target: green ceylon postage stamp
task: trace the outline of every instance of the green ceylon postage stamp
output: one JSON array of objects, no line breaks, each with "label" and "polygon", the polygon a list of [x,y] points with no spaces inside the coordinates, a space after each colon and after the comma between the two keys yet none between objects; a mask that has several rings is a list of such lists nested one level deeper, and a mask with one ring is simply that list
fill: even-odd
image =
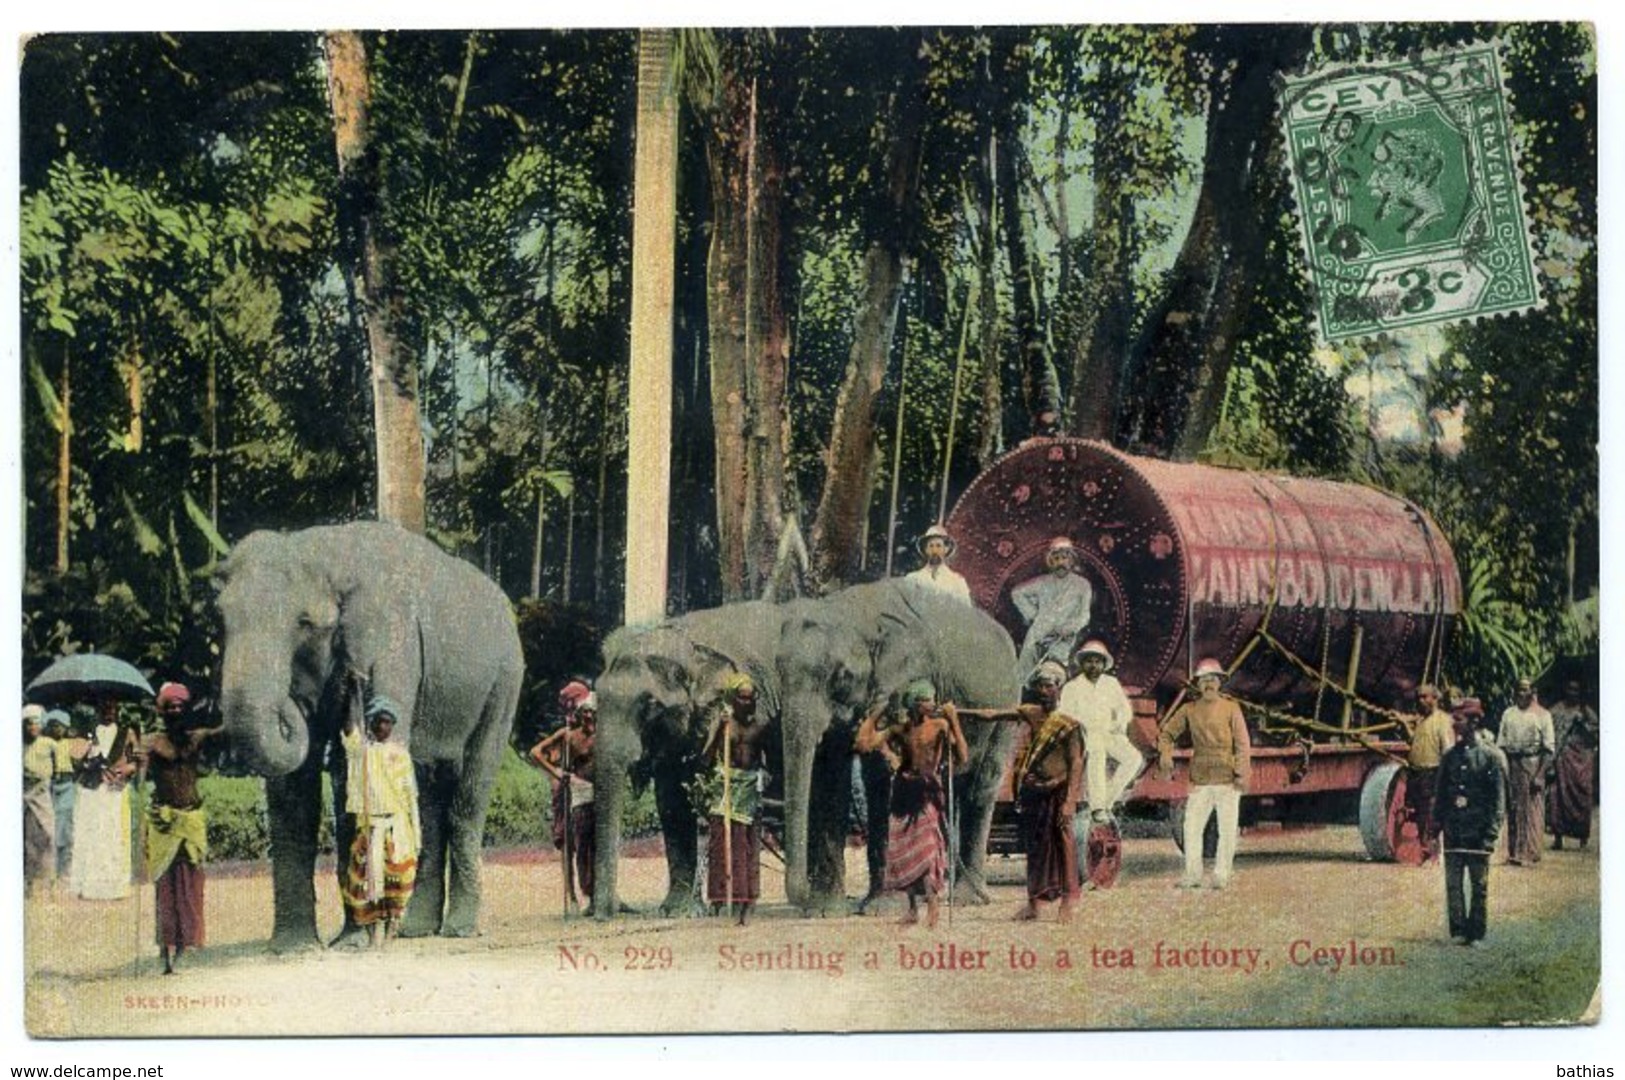
[{"label": "green ceylon postage stamp", "polygon": [[1501,58],[1494,46],[1478,45],[1380,63],[1341,67],[1287,80],[1282,102],[1289,165],[1322,336],[1332,341],[1409,326],[1452,322],[1529,310],[1541,305],[1511,128],[1512,119]]}]

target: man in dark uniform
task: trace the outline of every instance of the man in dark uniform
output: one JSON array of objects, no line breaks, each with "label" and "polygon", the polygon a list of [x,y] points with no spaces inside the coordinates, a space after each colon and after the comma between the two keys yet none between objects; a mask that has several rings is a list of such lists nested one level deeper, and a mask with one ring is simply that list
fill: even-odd
[{"label": "man in dark uniform", "polygon": [[1499,753],[1476,737],[1481,715],[1467,714],[1458,721],[1456,745],[1445,754],[1438,769],[1433,811],[1433,831],[1442,834],[1449,931],[1454,942],[1473,947],[1485,936],[1487,892],[1490,858],[1506,816],[1504,771]]}]

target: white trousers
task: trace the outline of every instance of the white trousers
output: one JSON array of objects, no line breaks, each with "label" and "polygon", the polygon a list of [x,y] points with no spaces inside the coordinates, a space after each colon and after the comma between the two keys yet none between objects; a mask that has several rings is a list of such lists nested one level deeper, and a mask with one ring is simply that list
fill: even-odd
[{"label": "white trousers", "polygon": [[1184,817],[1184,881],[1190,883],[1199,882],[1202,876],[1203,862],[1203,836],[1208,819],[1215,812],[1218,817],[1218,841],[1214,872],[1217,882],[1227,883],[1232,874],[1239,824],[1239,807],[1241,792],[1232,784],[1205,784],[1191,786]]},{"label": "white trousers", "polygon": [[[1104,723],[1083,725],[1086,760],[1087,797],[1091,810],[1112,810],[1146,765],[1144,756],[1123,730],[1113,730],[1109,720]],[[1108,778],[1108,758],[1115,766]]]}]

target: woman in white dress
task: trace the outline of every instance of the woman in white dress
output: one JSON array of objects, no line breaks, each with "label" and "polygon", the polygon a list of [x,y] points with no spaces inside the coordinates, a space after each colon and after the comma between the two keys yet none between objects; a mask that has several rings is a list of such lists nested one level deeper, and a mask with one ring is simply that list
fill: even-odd
[{"label": "woman in white dress", "polygon": [[98,721],[91,734],[89,747],[79,770],[79,789],[74,820],[73,892],[83,900],[119,900],[129,895],[131,888],[131,831],[129,781],[136,771],[132,752],[140,737],[134,726],[121,726],[118,721],[118,702],[109,698],[98,703]]}]

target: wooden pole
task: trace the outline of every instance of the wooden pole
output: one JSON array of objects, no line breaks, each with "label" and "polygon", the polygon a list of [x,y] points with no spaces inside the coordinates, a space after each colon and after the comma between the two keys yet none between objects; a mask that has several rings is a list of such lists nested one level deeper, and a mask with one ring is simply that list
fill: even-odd
[{"label": "wooden pole", "polygon": [[1350,728],[1363,641],[1363,626],[1357,623],[1354,628],[1354,637],[1346,680],[1344,701],[1342,715],[1342,726],[1345,730]]},{"label": "wooden pole", "polygon": [[722,762],[723,791],[722,798],[722,819],[725,872],[725,901],[727,917],[732,918],[734,889],[731,834],[731,736],[732,714],[731,709],[724,719]]},{"label": "wooden pole", "polygon": [[563,819],[563,843],[562,847],[563,865],[563,914],[568,919],[575,890],[572,856],[572,797],[570,763],[571,753],[570,722],[575,710],[565,715],[565,730],[561,757],[563,777],[560,782],[563,786],[563,796],[561,800]]},{"label": "wooden pole", "polygon": [[906,403],[908,344],[908,328],[906,319],[900,311],[898,322],[898,328],[902,341],[902,352],[900,364],[900,375],[894,434],[894,443],[886,546],[885,577],[892,577],[900,480],[901,455]]},{"label": "wooden pole", "polygon": [[967,283],[963,306],[961,330],[958,343],[950,405],[948,430],[944,452],[942,476],[937,517],[938,522],[945,522],[951,464],[956,437],[957,415],[964,361],[967,347],[969,319],[971,309],[969,284]]}]

